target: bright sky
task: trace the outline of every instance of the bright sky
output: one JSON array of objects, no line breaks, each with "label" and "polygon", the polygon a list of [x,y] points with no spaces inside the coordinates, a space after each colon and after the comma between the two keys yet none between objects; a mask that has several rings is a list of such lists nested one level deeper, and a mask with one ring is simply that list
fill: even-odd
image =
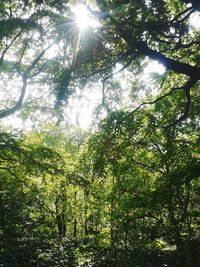
[{"label": "bright sky", "polygon": [[200,28],[200,12],[196,12],[192,14],[190,18],[190,23],[192,26],[193,27],[197,30],[199,30]]}]

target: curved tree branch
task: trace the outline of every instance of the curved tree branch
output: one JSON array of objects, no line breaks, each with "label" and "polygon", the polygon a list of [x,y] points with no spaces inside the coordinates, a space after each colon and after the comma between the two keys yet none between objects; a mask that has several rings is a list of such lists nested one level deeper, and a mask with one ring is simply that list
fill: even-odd
[{"label": "curved tree branch", "polygon": [[3,118],[4,118],[12,114],[18,110],[21,106],[24,98],[27,86],[27,77],[28,76],[24,75],[23,74],[22,79],[23,84],[21,89],[21,93],[18,100],[15,105],[11,108],[6,110],[0,110],[0,119]]},{"label": "curved tree branch", "polygon": [[4,57],[6,53],[10,48],[18,37],[20,37],[20,36],[24,30],[25,29],[21,29],[18,34],[14,37],[8,45],[6,45],[6,47],[3,51],[1,55],[0,62],[1,65],[4,59]]},{"label": "curved tree branch", "polygon": [[142,106],[155,104],[155,103],[160,101],[166,97],[172,94],[174,91],[183,89],[185,87],[181,86],[183,87],[172,88],[170,91],[163,95],[159,97],[152,101],[144,102],[142,103],[134,109],[131,113],[131,114],[135,112],[141,108]]},{"label": "curved tree branch", "polygon": [[181,122],[187,118],[190,110],[191,101],[191,97],[190,92],[191,88],[194,86],[197,81],[197,79],[190,79],[183,87],[183,89],[185,93],[186,100],[184,113],[177,119],[173,122],[163,127],[166,129],[172,126],[176,125]]},{"label": "curved tree branch", "polygon": [[18,100],[14,106],[5,110],[0,110],[0,119],[4,118],[8,116],[9,116],[14,113],[18,110],[19,110],[23,102],[26,91],[27,86],[28,76],[31,71],[37,64],[45,53],[52,45],[54,43],[52,43],[45,49],[35,58],[31,64],[27,69],[24,74],[21,74],[22,78],[22,81],[23,85],[22,86],[20,95]]},{"label": "curved tree branch", "polygon": [[139,42],[136,46],[137,51],[143,55],[147,56],[152,59],[155,60],[157,60],[162,64],[169,70],[171,70],[177,73],[184,74],[195,79],[200,79],[200,68],[195,66],[192,66],[188,64],[177,61],[178,60],[171,59],[167,57],[161,53],[148,47],[147,43],[143,42]]},{"label": "curved tree branch", "polygon": [[136,41],[134,37],[133,39],[132,33],[125,30],[124,30],[123,26],[112,17],[112,15],[109,15],[110,20],[114,25],[120,37],[125,40],[129,47],[129,48],[143,56],[148,56],[150,59],[157,60],[162,64],[169,70],[173,71],[177,73],[184,74],[188,76],[193,78],[200,79],[200,67],[194,66],[178,61],[174,59],[169,58],[160,52],[152,49],[148,46],[147,42],[143,41]]}]

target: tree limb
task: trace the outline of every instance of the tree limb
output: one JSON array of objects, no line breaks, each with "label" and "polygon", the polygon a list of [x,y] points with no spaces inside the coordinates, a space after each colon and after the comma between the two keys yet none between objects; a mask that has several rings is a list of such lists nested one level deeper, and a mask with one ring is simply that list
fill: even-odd
[{"label": "tree limb", "polygon": [[182,89],[184,90],[186,99],[185,108],[184,113],[177,119],[173,122],[163,127],[166,129],[179,123],[186,119],[188,115],[190,110],[191,98],[190,91],[192,87],[197,81],[196,79],[190,79],[183,87]]},{"label": "tree limb", "polygon": [[157,60],[162,64],[169,70],[173,71],[177,73],[184,74],[190,77],[200,79],[200,68],[196,66],[192,66],[188,64],[169,58],[160,52],[152,49],[148,46],[147,42],[143,41],[136,41],[133,37],[131,33],[124,30],[122,26],[110,15],[109,17],[111,21],[114,25],[119,34],[119,36],[125,40],[131,50],[136,51],[140,54],[144,56],[148,56],[150,58],[154,60]]},{"label": "tree limb", "polygon": [[21,93],[18,100],[14,106],[12,108],[4,110],[0,110],[0,119],[4,118],[12,114],[18,110],[21,106],[24,98],[27,86],[27,76],[25,75],[23,75],[22,78],[23,85],[22,86]]},{"label": "tree limb", "polygon": [[188,64],[184,63],[178,61],[167,57],[161,53],[148,47],[147,43],[143,42],[139,42],[136,46],[137,51],[143,55],[147,56],[152,59],[155,60],[157,60],[162,64],[169,70],[173,71],[177,73],[184,74],[190,77],[195,77],[196,79],[200,79],[200,68],[195,66],[192,66]]},{"label": "tree limb", "polygon": [[17,38],[21,35],[24,30],[25,29],[21,29],[17,35],[12,39],[9,45],[6,45],[6,47],[2,53],[0,60],[0,64],[2,64],[4,57],[6,53],[12,45]]},{"label": "tree limb", "polygon": [[37,64],[45,53],[52,45],[53,43],[46,48],[35,58],[31,64],[27,69],[24,74],[21,74],[22,78],[22,81],[23,85],[22,86],[20,95],[18,100],[14,106],[5,110],[0,110],[0,119],[4,118],[8,116],[9,116],[14,113],[18,110],[19,110],[23,102],[27,86],[28,76],[31,71]]},{"label": "tree limb", "polygon": [[168,96],[172,94],[174,91],[183,89],[185,87],[176,87],[178,88],[173,88],[167,93],[159,97],[152,101],[144,102],[142,103],[131,112],[132,115],[134,113],[141,108],[142,106],[156,104],[154,103],[158,102]]}]

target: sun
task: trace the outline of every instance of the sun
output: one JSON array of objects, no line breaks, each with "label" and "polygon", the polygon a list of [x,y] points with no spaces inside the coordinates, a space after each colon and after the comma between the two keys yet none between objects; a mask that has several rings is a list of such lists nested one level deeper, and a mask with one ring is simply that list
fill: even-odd
[{"label": "sun", "polygon": [[75,16],[75,21],[77,25],[81,32],[82,31],[83,31],[90,27],[95,28],[99,26],[99,22],[96,20],[95,19],[89,10],[86,5],[82,4],[80,4],[73,7],[71,7],[71,9]]}]

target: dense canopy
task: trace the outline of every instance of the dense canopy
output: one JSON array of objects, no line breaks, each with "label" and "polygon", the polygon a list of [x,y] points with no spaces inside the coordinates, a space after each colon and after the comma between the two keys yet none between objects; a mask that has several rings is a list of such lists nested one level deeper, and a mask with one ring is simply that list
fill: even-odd
[{"label": "dense canopy", "polygon": [[[200,0],[173,0],[107,1],[27,0],[1,0],[0,5],[0,117],[1,121],[0,140],[0,266],[52,266],[139,267],[175,266],[196,267],[200,265],[200,215],[199,197],[200,193],[200,137],[199,133],[200,97]],[[81,120],[90,120],[90,128],[84,130],[79,126]],[[92,119],[87,118],[87,113],[93,109]]]}]

